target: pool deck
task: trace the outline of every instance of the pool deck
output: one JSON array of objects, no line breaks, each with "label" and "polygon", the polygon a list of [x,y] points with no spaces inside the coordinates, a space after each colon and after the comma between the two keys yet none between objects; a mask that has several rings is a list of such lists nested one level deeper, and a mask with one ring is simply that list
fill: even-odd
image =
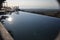
[{"label": "pool deck", "polygon": [[59,33],[55,39],[56,40],[60,40],[60,31]]},{"label": "pool deck", "polygon": [[0,21],[0,34],[2,39],[5,40],[14,40],[7,30],[6,29],[2,24]]}]

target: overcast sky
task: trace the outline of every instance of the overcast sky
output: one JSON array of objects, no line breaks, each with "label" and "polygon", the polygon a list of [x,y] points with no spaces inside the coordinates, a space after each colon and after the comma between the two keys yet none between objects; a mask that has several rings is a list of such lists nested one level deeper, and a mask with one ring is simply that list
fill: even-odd
[{"label": "overcast sky", "polygon": [[56,0],[7,0],[8,4],[8,6],[18,6],[19,4],[20,8],[40,8],[47,9],[45,8],[52,9],[58,9],[58,4]]}]

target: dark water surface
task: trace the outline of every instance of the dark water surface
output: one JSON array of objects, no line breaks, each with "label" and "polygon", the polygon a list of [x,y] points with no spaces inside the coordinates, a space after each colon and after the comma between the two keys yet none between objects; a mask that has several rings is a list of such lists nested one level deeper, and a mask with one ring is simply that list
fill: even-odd
[{"label": "dark water surface", "polygon": [[[14,37],[14,40],[54,40],[54,39],[57,35],[59,31],[60,27],[60,19],[58,18],[57,18],[46,16],[35,14],[24,12],[19,12],[19,14],[17,14],[17,15],[13,13],[14,14],[8,16],[11,16],[10,21],[6,20],[5,19],[5,24],[4,24],[6,28],[7,29],[11,31]],[[11,19],[12,19],[12,20],[11,21]]]}]

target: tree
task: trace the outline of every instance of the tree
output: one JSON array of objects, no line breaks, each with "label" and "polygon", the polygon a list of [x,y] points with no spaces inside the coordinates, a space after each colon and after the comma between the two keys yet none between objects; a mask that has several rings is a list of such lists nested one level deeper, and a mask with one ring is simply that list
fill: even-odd
[{"label": "tree", "polygon": [[7,0],[0,0],[0,10],[2,7],[2,3]]}]

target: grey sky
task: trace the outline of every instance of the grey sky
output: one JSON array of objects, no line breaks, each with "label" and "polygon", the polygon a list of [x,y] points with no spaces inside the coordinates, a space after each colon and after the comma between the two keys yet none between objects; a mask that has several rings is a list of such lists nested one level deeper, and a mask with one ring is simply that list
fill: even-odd
[{"label": "grey sky", "polygon": [[[14,6],[12,5],[16,6],[17,5],[18,6],[19,4],[20,8],[41,8],[45,9],[43,8],[54,9],[58,9],[58,4],[56,0],[7,0],[8,4],[10,4],[9,6]],[[12,3],[13,4],[11,4],[11,3]]]}]

